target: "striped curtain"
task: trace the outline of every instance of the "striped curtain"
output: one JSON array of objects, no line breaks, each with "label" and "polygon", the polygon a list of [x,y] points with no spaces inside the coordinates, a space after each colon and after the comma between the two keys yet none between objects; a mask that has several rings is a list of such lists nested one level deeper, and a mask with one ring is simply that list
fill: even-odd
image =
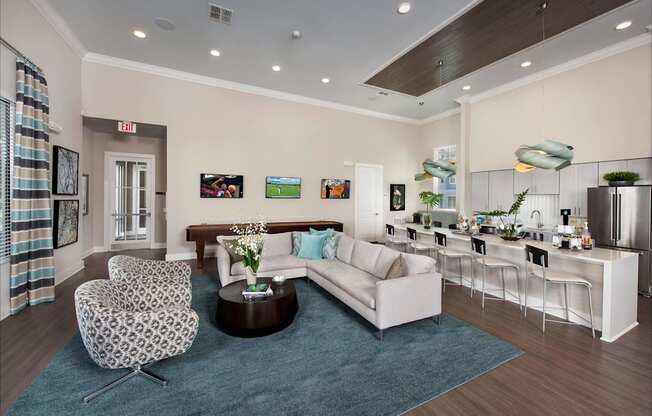
[{"label": "striped curtain", "polygon": [[16,62],[16,88],[14,162],[11,202],[11,261],[10,308],[11,314],[16,314],[27,306],[54,301],[54,265],[49,182],[49,138],[48,134],[49,114],[49,107],[47,83],[44,75],[29,63],[19,59]]}]

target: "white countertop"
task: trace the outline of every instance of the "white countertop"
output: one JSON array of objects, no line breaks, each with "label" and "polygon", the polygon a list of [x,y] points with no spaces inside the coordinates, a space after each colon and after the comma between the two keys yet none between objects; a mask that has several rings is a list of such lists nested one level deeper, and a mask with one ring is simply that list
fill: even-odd
[{"label": "white countertop", "polygon": [[[554,246],[549,242],[545,242],[530,240],[506,241],[495,235],[484,234],[477,237],[486,241],[487,245],[497,245],[510,248],[517,250],[524,250],[525,244],[529,245],[547,250],[551,256],[556,256],[575,259],[582,262],[603,264],[617,261],[630,256],[636,256],[637,254],[632,252],[602,248],[594,248],[591,250],[580,250],[560,249]],[[454,239],[466,241],[471,241],[469,236],[453,233],[453,230],[445,228],[437,228],[433,227],[427,230],[421,224],[394,224],[395,229],[404,230],[408,227],[416,229],[418,233],[426,235],[434,235],[435,231],[446,234],[448,239]]]}]

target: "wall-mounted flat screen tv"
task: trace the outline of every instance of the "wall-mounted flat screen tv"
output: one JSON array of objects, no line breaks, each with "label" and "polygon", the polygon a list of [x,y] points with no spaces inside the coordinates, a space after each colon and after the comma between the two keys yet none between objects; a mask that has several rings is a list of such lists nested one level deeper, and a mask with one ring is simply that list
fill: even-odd
[{"label": "wall-mounted flat screen tv", "polygon": [[279,199],[297,199],[301,197],[301,178],[297,177],[266,176],[266,198]]},{"label": "wall-mounted flat screen tv", "polygon": [[349,199],[350,195],[350,180],[342,179],[321,179],[321,199]]},{"label": "wall-mounted flat screen tv", "polygon": [[202,173],[200,176],[200,198],[243,198],[243,176],[239,175],[216,174]]}]

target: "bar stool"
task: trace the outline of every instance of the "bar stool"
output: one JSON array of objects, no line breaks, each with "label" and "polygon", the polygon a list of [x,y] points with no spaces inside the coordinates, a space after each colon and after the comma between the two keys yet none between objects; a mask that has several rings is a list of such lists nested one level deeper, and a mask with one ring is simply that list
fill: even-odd
[{"label": "bar stool", "polygon": [[[468,259],[472,265],[472,256],[470,253],[458,250],[450,249],[447,246],[447,238],[446,234],[438,232],[434,232],[435,252],[439,263],[439,258],[442,258],[440,272],[442,276],[442,285],[444,293],[446,285],[463,286],[464,281],[462,263],[462,259]],[[456,276],[447,276],[448,272],[447,267],[448,259],[454,259],[458,261],[459,267],[459,284],[447,282],[447,278],[452,278]],[[471,292],[470,296],[472,297],[475,289],[475,285],[473,271],[473,267],[471,267],[471,277],[470,281],[471,285]]]},{"label": "bar stool", "polygon": [[[568,273],[553,271],[547,271],[549,264],[549,259],[548,252],[543,249],[526,244],[526,264],[527,268],[526,272],[525,289],[525,307],[524,316],[527,316],[527,300],[528,278],[533,277],[543,279],[542,332],[545,333],[546,322],[553,322],[566,324],[579,325],[579,323],[571,322],[569,320],[568,285],[570,284],[586,287],[588,295],[590,318],[590,324],[593,338],[595,338],[595,331],[593,321],[593,313],[591,293],[592,284],[587,280],[579,276]],[[555,320],[546,318],[546,304],[547,284],[550,283],[563,285],[566,321]],[[587,320],[578,314],[573,312],[577,317],[585,321]],[[530,264],[534,265],[531,272],[530,269]],[[561,309],[559,308],[547,308],[550,309]]]},{"label": "bar stool", "polygon": [[421,251],[427,251],[429,256],[434,247],[434,246],[430,244],[421,242],[418,241],[417,231],[415,229],[407,227],[408,244],[412,249],[415,254]]},{"label": "bar stool", "polygon": [[[502,285],[502,299],[498,298],[486,298],[489,300],[501,300],[505,302],[507,293],[515,299],[517,299],[519,304],[519,309],[522,310],[520,291],[519,266],[513,263],[495,257],[487,256],[486,251],[486,242],[483,240],[475,237],[471,237],[471,243],[472,251],[474,254],[474,264],[477,263],[482,266],[482,309],[484,309],[485,303],[485,293],[490,291],[485,289],[486,273],[487,269],[491,270],[496,269],[500,270],[500,273]],[[506,289],[505,280],[505,269],[514,269],[517,286],[517,294],[515,295]]]},{"label": "bar stool", "polygon": [[393,246],[399,246],[401,249],[401,251],[406,251],[407,244],[407,240],[401,238],[395,234],[395,227],[390,224],[386,224],[386,229],[385,242]]}]

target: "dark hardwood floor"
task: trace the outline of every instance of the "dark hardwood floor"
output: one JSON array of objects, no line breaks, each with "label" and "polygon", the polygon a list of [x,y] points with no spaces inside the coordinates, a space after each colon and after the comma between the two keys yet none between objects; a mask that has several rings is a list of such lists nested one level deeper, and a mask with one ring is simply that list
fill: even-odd
[{"label": "dark hardwood floor", "polygon": [[[592,339],[587,329],[571,326],[550,324],[544,337],[539,330],[541,314],[529,310],[527,320],[523,319],[516,305],[490,301],[483,312],[480,307],[479,297],[468,298],[466,290],[452,286],[447,288],[444,300],[444,311],[521,348],[524,355],[464,385],[407,413],[415,416],[438,415],[651,415],[652,411],[652,300],[639,297],[639,326],[612,344]],[[3,413],[77,331],[73,299],[74,288],[85,281],[107,276],[107,254],[95,254],[86,259],[86,268],[57,287],[57,299],[55,303],[29,308],[23,313],[0,322],[0,409]],[[163,250],[143,250],[130,253],[145,258],[163,258]],[[215,261],[207,261],[205,271],[215,273]]]}]

